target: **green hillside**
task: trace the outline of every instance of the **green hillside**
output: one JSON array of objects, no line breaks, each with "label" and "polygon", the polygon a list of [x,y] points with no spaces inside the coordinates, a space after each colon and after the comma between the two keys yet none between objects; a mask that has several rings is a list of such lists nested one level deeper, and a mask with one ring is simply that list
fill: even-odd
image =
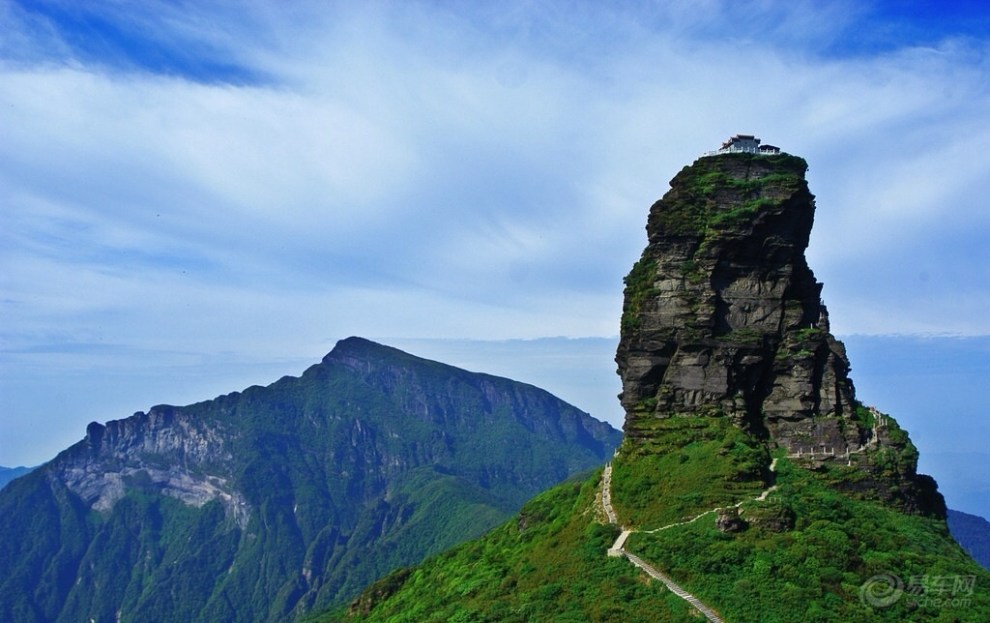
[{"label": "green hillside", "polygon": [[805,178],[807,163],[796,156],[755,153],[759,140],[744,134],[726,142],[743,148],[698,159],[675,176],[667,193],[651,207],[647,223],[648,245],[626,278],[617,360],[626,438],[613,462],[590,478],[558,487],[530,501],[517,517],[486,536],[374,584],[347,608],[326,614],[319,622],[700,621],[737,623],[955,621],[990,621],[990,576],[948,534],[945,505],[933,479],[917,472],[918,451],[895,419],[857,399],[844,346],[831,334],[821,286],[804,259],[816,206]]},{"label": "green hillside", "polygon": [[[737,533],[718,530],[714,512],[695,521],[653,533],[633,532],[624,548],[657,567],[728,621],[792,622],[953,621],[979,623],[990,619],[990,574],[975,563],[951,540],[943,520],[906,514],[879,503],[854,499],[826,485],[822,478],[782,458],[776,464],[776,488],[765,501],[746,501],[740,509],[744,525]],[[413,569],[402,570],[376,583],[348,608],[319,617],[313,621],[381,622],[650,621],[699,621],[700,613],[624,559],[606,555],[619,533],[619,527],[608,524],[601,505],[601,470],[588,478],[560,485],[528,502],[515,518],[478,540],[457,547]],[[721,456],[693,449],[687,462],[700,480],[708,470],[720,470]],[[903,583],[900,593],[887,591],[887,577],[896,577]],[[662,528],[670,516],[643,530]],[[726,505],[742,498],[723,498]]]},{"label": "green hillside", "polygon": [[688,613],[686,605],[656,584],[645,582],[637,570],[623,559],[606,557],[605,550],[619,534],[618,528],[603,524],[595,503],[601,471],[592,476],[557,486],[528,502],[519,515],[478,540],[459,546],[426,562],[421,567],[399,571],[373,585],[345,611],[317,617],[313,621],[467,622],[478,621],[526,622],[533,621],[561,621],[565,622],[626,620],[631,622],[674,621]]},{"label": "green hillside", "polygon": [[618,444],[620,433],[538,388],[501,378],[467,372],[352,337],[303,374],[185,407],[159,406],[126,419],[88,426],[87,437],[46,465],[0,490],[0,622],[23,623],[96,621],[225,622],[291,621],[310,610],[346,602],[365,586],[392,570],[477,536],[506,519],[530,497],[574,473],[602,464]]}]

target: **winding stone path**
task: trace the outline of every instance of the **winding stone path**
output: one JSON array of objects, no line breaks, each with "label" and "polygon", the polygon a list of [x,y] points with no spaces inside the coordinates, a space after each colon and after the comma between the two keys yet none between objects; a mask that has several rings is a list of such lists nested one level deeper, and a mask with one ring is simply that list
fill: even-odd
[{"label": "winding stone path", "polygon": [[625,556],[630,562],[644,571],[652,577],[660,581],[674,594],[691,604],[694,608],[700,612],[712,623],[724,623],[724,620],[717,615],[714,611],[705,605],[694,596],[682,588],[666,575],[644,561],[634,554],[625,551]]},{"label": "winding stone path", "polygon": [[[664,584],[670,591],[690,604],[712,623],[724,623],[717,613],[675,582],[670,577],[632,553],[624,549],[625,542],[634,530],[621,526],[611,502],[611,488],[612,466],[610,461],[604,468],[602,480],[602,505],[610,524],[620,525],[622,532],[606,553],[611,557],[624,557],[637,567]],[[724,509],[720,507],[705,512],[687,520],[666,525],[656,529],[642,532],[652,533],[691,523],[702,517]],[[776,485],[772,485],[755,498],[756,501],[765,501],[769,494],[776,489]],[[778,458],[773,458],[769,470],[775,473]],[[751,500],[744,500],[728,508],[738,508],[744,503]]]},{"label": "winding stone path", "polygon": [[[711,623],[725,623],[714,611],[681,587],[666,575],[634,554],[625,550],[624,545],[626,540],[633,531],[629,529],[623,528],[621,533],[612,546],[607,550],[607,555],[613,557],[624,557],[634,565],[662,583],[673,593],[686,601],[705,616]],[[603,479],[602,504],[610,523],[618,525],[617,516],[611,503],[611,481],[612,465],[607,463],[603,473]]]},{"label": "winding stone path", "polygon": [[618,524],[618,520],[611,503],[611,462],[607,463],[603,473],[602,494],[602,504],[610,524]]},{"label": "winding stone path", "polygon": [[814,447],[808,448],[807,453],[803,449],[799,448],[797,452],[790,452],[786,458],[799,459],[809,459],[813,460],[819,457],[824,458],[833,457],[843,457],[847,459],[848,465],[852,465],[850,456],[866,452],[880,445],[880,431],[887,428],[887,416],[878,411],[874,406],[869,408],[874,417],[871,436],[866,442],[855,449],[851,450],[847,446],[844,452],[836,454],[834,447],[827,450],[825,445],[821,446],[821,452],[816,452]]}]

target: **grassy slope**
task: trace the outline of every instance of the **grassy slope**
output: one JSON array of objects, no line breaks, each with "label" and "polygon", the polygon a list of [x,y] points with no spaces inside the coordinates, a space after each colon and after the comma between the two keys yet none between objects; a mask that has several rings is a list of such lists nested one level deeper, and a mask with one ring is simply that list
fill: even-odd
[{"label": "grassy slope", "polygon": [[614,461],[612,497],[614,506],[623,525],[648,529],[683,520],[720,505],[730,504],[758,495],[769,478],[770,456],[761,444],[734,425],[725,417],[675,417],[664,419],[655,419],[650,422],[652,431],[641,444],[624,444],[622,455]]},{"label": "grassy slope", "polygon": [[[854,499],[827,486],[835,474],[817,474],[781,458],[775,476],[778,487],[767,501],[743,503],[742,517],[751,524],[742,532],[726,535],[715,528],[713,515],[656,534],[633,533],[626,547],[665,571],[730,621],[966,621],[975,623],[990,620],[990,575],[969,558],[950,537],[942,520],[905,514],[874,502]],[[401,571],[370,587],[350,608],[314,618],[317,622],[514,621],[697,621],[696,613],[624,560],[604,555],[619,530],[602,524],[594,503],[601,472],[588,478],[556,487],[527,503],[518,517],[481,538],[432,559],[414,569]],[[747,475],[760,473],[761,465],[732,469],[761,459],[747,438],[700,441],[658,458],[636,455],[626,447],[613,472],[613,493],[620,516],[648,500],[633,522],[648,530],[706,510],[711,502],[726,504],[757,496],[764,485]],[[860,589],[873,575],[895,574],[908,586],[928,578],[974,578],[973,593],[905,595],[891,606],[872,608],[861,599]],[[661,482],[665,469],[672,469],[681,484],[665,492]],[[680,489],[684,482],[694,483],[699,495],[692,497]],[[653,475],[656,494],[639,488]],[[792,529],[769,527],[781,517]],[[725,476],[743,478],[726,489]],[[950,604],[935,603],[934,599],[956,597]],[[711,421],[709,427],[722,428],[721,422]]]},{"label": "grassy slope", "polygon": [[[327,622],[337,620],[407,622],[478,622],[589,621],[670,622],[693,620],[685,604],[655,583],[651,583],[623,559],[604,557],[604,552],[618,534],[618,530],[595,520],[595,497],[601,473],[599,469],[592,477],[559,485],[528,502],[518,516],[481,538],[439,555],[418,568],[398,572],[371,586],[349,616],[344,611],[317,616],[312,621]],[[395,590],[390,599],[377,605],[369,615],[358,612]]]},{"label": "grassy slope", "polygon": [[[739,533],[725,534],[716,529],[713,520],[703,520],[651,534],[639,533],[630,536],[628,548],[665,569],[707,603],[715,604],[728,621],[760,621],[771,623],[799,620],[811,623],[833,621],[990,621],[990,574],[978,567],[949,536],[945,523],[937,519],[905,514],[873,502],[852,499],[827,487],[814,473],[781,459],[777,467],[777,488],[768,501],[744,503],[741,517],[755,523],[768,514],[794,517],[794,530],[778,532],[753,525]],[[860,600],[860,589],[868,579],[880,575],[897,575],[907,586],[923,577],[956,578],[960,576],[977,576],[974,594],[955,594],[972,602],[946,607],[934,603],[933,597],[953,597],[948,594],[905,595],[892,605],[872,609]]]}]

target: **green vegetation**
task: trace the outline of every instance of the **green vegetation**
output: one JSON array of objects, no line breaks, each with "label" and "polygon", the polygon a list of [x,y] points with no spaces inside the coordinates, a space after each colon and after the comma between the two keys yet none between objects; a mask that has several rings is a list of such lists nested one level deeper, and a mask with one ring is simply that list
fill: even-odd
[{"label": "green vegetation", "polygon": [[619,456],[613,462],[612,502],[624,524],[649,529],[688,518],[717,506],[728,505],[756,495],[764,488],[770,462],[770,457],[760,442],[742,431],[727,416],[706,417],[649,418],[646,422],[637,421],[637,439],[627,439],[622,445]]},{"label": "green vegetation", "polygon": [[708,229],[730,229],[738,226],[748,221],[758,213],[765,209],[774,205],[775,201],[765,198],[753,198],[744,202],[737,208],[730,210],[716,212],[710,216],[707,222]]},{"label": "green vegetation", "polygon": [[854,410],[854,419],[858,422],[865,428],[872,428],[875,423],[875,417],[873,413],[869,408],[862,405],[863,404],[857,404]]},{"label": "green vegetation", "polygon": [[[854,499],[828,486],[819,474],[779,458],[775,473],[777,488],[763,502],[755,499],[765,486],[752,479],[748,490],[722,491],[702,481],[726,481],[725,464],[752,461],[753,474],[764,464],[754,444],[731,433],[718,451],[714,439],[674,453],[673,462],[648,463],[646,453],[630,453],[628,441],[613,466],[613,500],[623,497],[619,520],[649,529],[683,519],[665,506],[681,504],[681,494],[643,480],[631,487],[622,481],[682,463],[693,466],[676,477],[689,477],[709,498],[691,506],[689,515],[741,500],[742,532],[724,534],[715,527],[714,514],[654,533],[633,532],[625,547],[671,575],[676,581],[721,613],[726,621],[809,622],[937,621],[982,622],[990,618],[990,574],[976,565],[950,538],[942,520],[903,513],[875,502]],[[604,555],[619,531],[605,524],[594,502],[600,479],[599,471],[584,481],[558,486],[529,502],[516,518],[477,540],[460,546],[411,569],[402,570],[369,588],[350,607],[312,619],[316,623],[351,622],[678,621],[696,621],[697,613],[623,559]],[[965,585],[952,604],[935,600],[953,595],[907,594],[891,606],[871,606],[860,598],[861,587],[878,575],[896,575],[917,594],[920,584],[934,578]],[[641,497],[631,503],[650,505],[654,521],[641,525],[630,504],[629,489]],[[670,429],[672,440],[690,434],[686,426]],[[715,435],[723,425],[715,419],[703,434]],[[634,512],[632,522],[623,513]]]},{"label": "green vegetation", "polygon": [[[719,531],[710,517],[652,534],[636,533],[630,537],[627,548],[664,569],[704,602],[715,605],[727,621],[762,621],[768,623],[787,623],[797,620],[818,623],[837,621],[970,621],[974,623],[990,620],[990,574],[976,565],[949,537],[945,524],[939,519],[906,514],[874,502],[855,500],[825,485],[815,473],[781,459],[777,466],[777,488],[768,502],[751,501],[743,504],[740,516],[750,524],[749,529],[728,535]],[[908,587],[935,578],[950,578],[950,582],[975,576],[974,591],[921,595],[906,594],[893,605],[874,608],[860,600],[860,589],[870,578],[880,575],[895,575]],[[796,517],[793,529],[781,531],[762,527],[773,513]],[[955,603],[946,605],[936,600],[955,597]]]},{"label": "green vegetation", "polygon": [[683,263],[681,268],[682,272],[689,282],[695,285],[702,283],[708,276],[707,272],[705,270],[698,266],[694,259],[689,259]]},{"label": "green vegetation", "polygon": [[673,193],[664,198],[662,208],[653,210],[651,215],[668,235],[705,235],[711,231],[736,228],[763,209],[806,189],[803,176],[808,164],[802,159],[792,155],[764,156],[745,154],[730,154],[700,159],[680,172],[672,183]]},{"label": "green vegetation", "polygon": [[[249,623],[292,620],[310,609],[342,604],[379,577],[481,534],[504,520],[532,496],[578,471],[600,465],[618,443],[620,434],[538,388],[496,377],[467,372],[354,338],[341,343],[325,361],[301,375],[182,408],[162,406],[127,422],[132,431],[154,420],[177,425],[162,438],[186,434],[215,435],[210,456],[189,455],[181,445],[149,453],[124,448],[95,455],[87,440],[73,447],[54,462],[8,485],[0,494],[0,621],[19,623],[59,621],[122,620]],[[151,474],[161,468],[179,470],[184,476],[221,479],[245,500],[239,520],[217,499],[196,508],[163,494]],[[60,469],[70,462],[102,475],[126,468],[126,495],[109,510],[97,513],[62,483]]]},{"label": "green vegetation", "polygon": [[716,337],[721,341],[744,346],[754,346],[762,344],[766,333],[764,330],[748,327],[742,327],[725,334]]},{"label": "green vegetation", "polygon": [[636,262],[630,272],[624,279],[625,286],[624,293],[624,306],[620,324],[624,330],[632,330],[638,327],[639,317],[643,302],[652,298],[658,293],[654,285],[656,278],[656,261],[645,256]]},{"label": "green vegetation", "polygon": [[775,358],[779,360],[790,360],[797,362],[812,359],[825,343],[827,332],[817,327],[807,327],[785,334],[785,343],[776,351]]},{"label": "green vegetation", "polygon": [[386,621],[390,623],[471,622],[511,623],[550,622],[602,622],[621,621],[651,623],[694,621],[688,605],[655,582],[648,582],[639,571],[622,558],[606,558],[605,551],[618,535],[617,529],[595,521],[594,501],[601,471],[582,481],[573,481],[547,491],[526,504],[518,516],[478,540],[459,546],[413,569],[400,571],[369,588],[348,611],[344,610],[314,618],[312,622],[349,621]]},{"label": "green vegetation", "polygon": [[815,327],[807,327],[795,331],[793,335],[794,340],[799,343],[816,342],[824,338],[827,334],[823,329]]}]

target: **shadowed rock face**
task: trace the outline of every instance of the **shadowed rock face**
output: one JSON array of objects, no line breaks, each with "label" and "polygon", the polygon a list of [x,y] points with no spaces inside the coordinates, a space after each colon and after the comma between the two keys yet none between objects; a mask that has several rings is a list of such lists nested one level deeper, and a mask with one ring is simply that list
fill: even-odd
[{"label": "shadowed rock face", "polygon": [[[681,416],[729,416],[747,431],[792,454],[860,464],[874,472],[864,450],[885,443],[902,454],[915,452],[909,441],[877,424],[856,401],[844,346],[830,334],[827,310],[821,300],[821,288],[804,257],[814,217],[815,204],[805,179],[806,161],[791,155],[769,156],[730,154],[699,159],[676,175],[667,194],[651,207],[647,228],[649,244],[626,279],[621,335],[616,360],[623,387],[620,399],[626,412],[625,433],[632,440],[649,437],[651,419]],[[897,467],[897,479],[914,480],[914,456]]]}]

